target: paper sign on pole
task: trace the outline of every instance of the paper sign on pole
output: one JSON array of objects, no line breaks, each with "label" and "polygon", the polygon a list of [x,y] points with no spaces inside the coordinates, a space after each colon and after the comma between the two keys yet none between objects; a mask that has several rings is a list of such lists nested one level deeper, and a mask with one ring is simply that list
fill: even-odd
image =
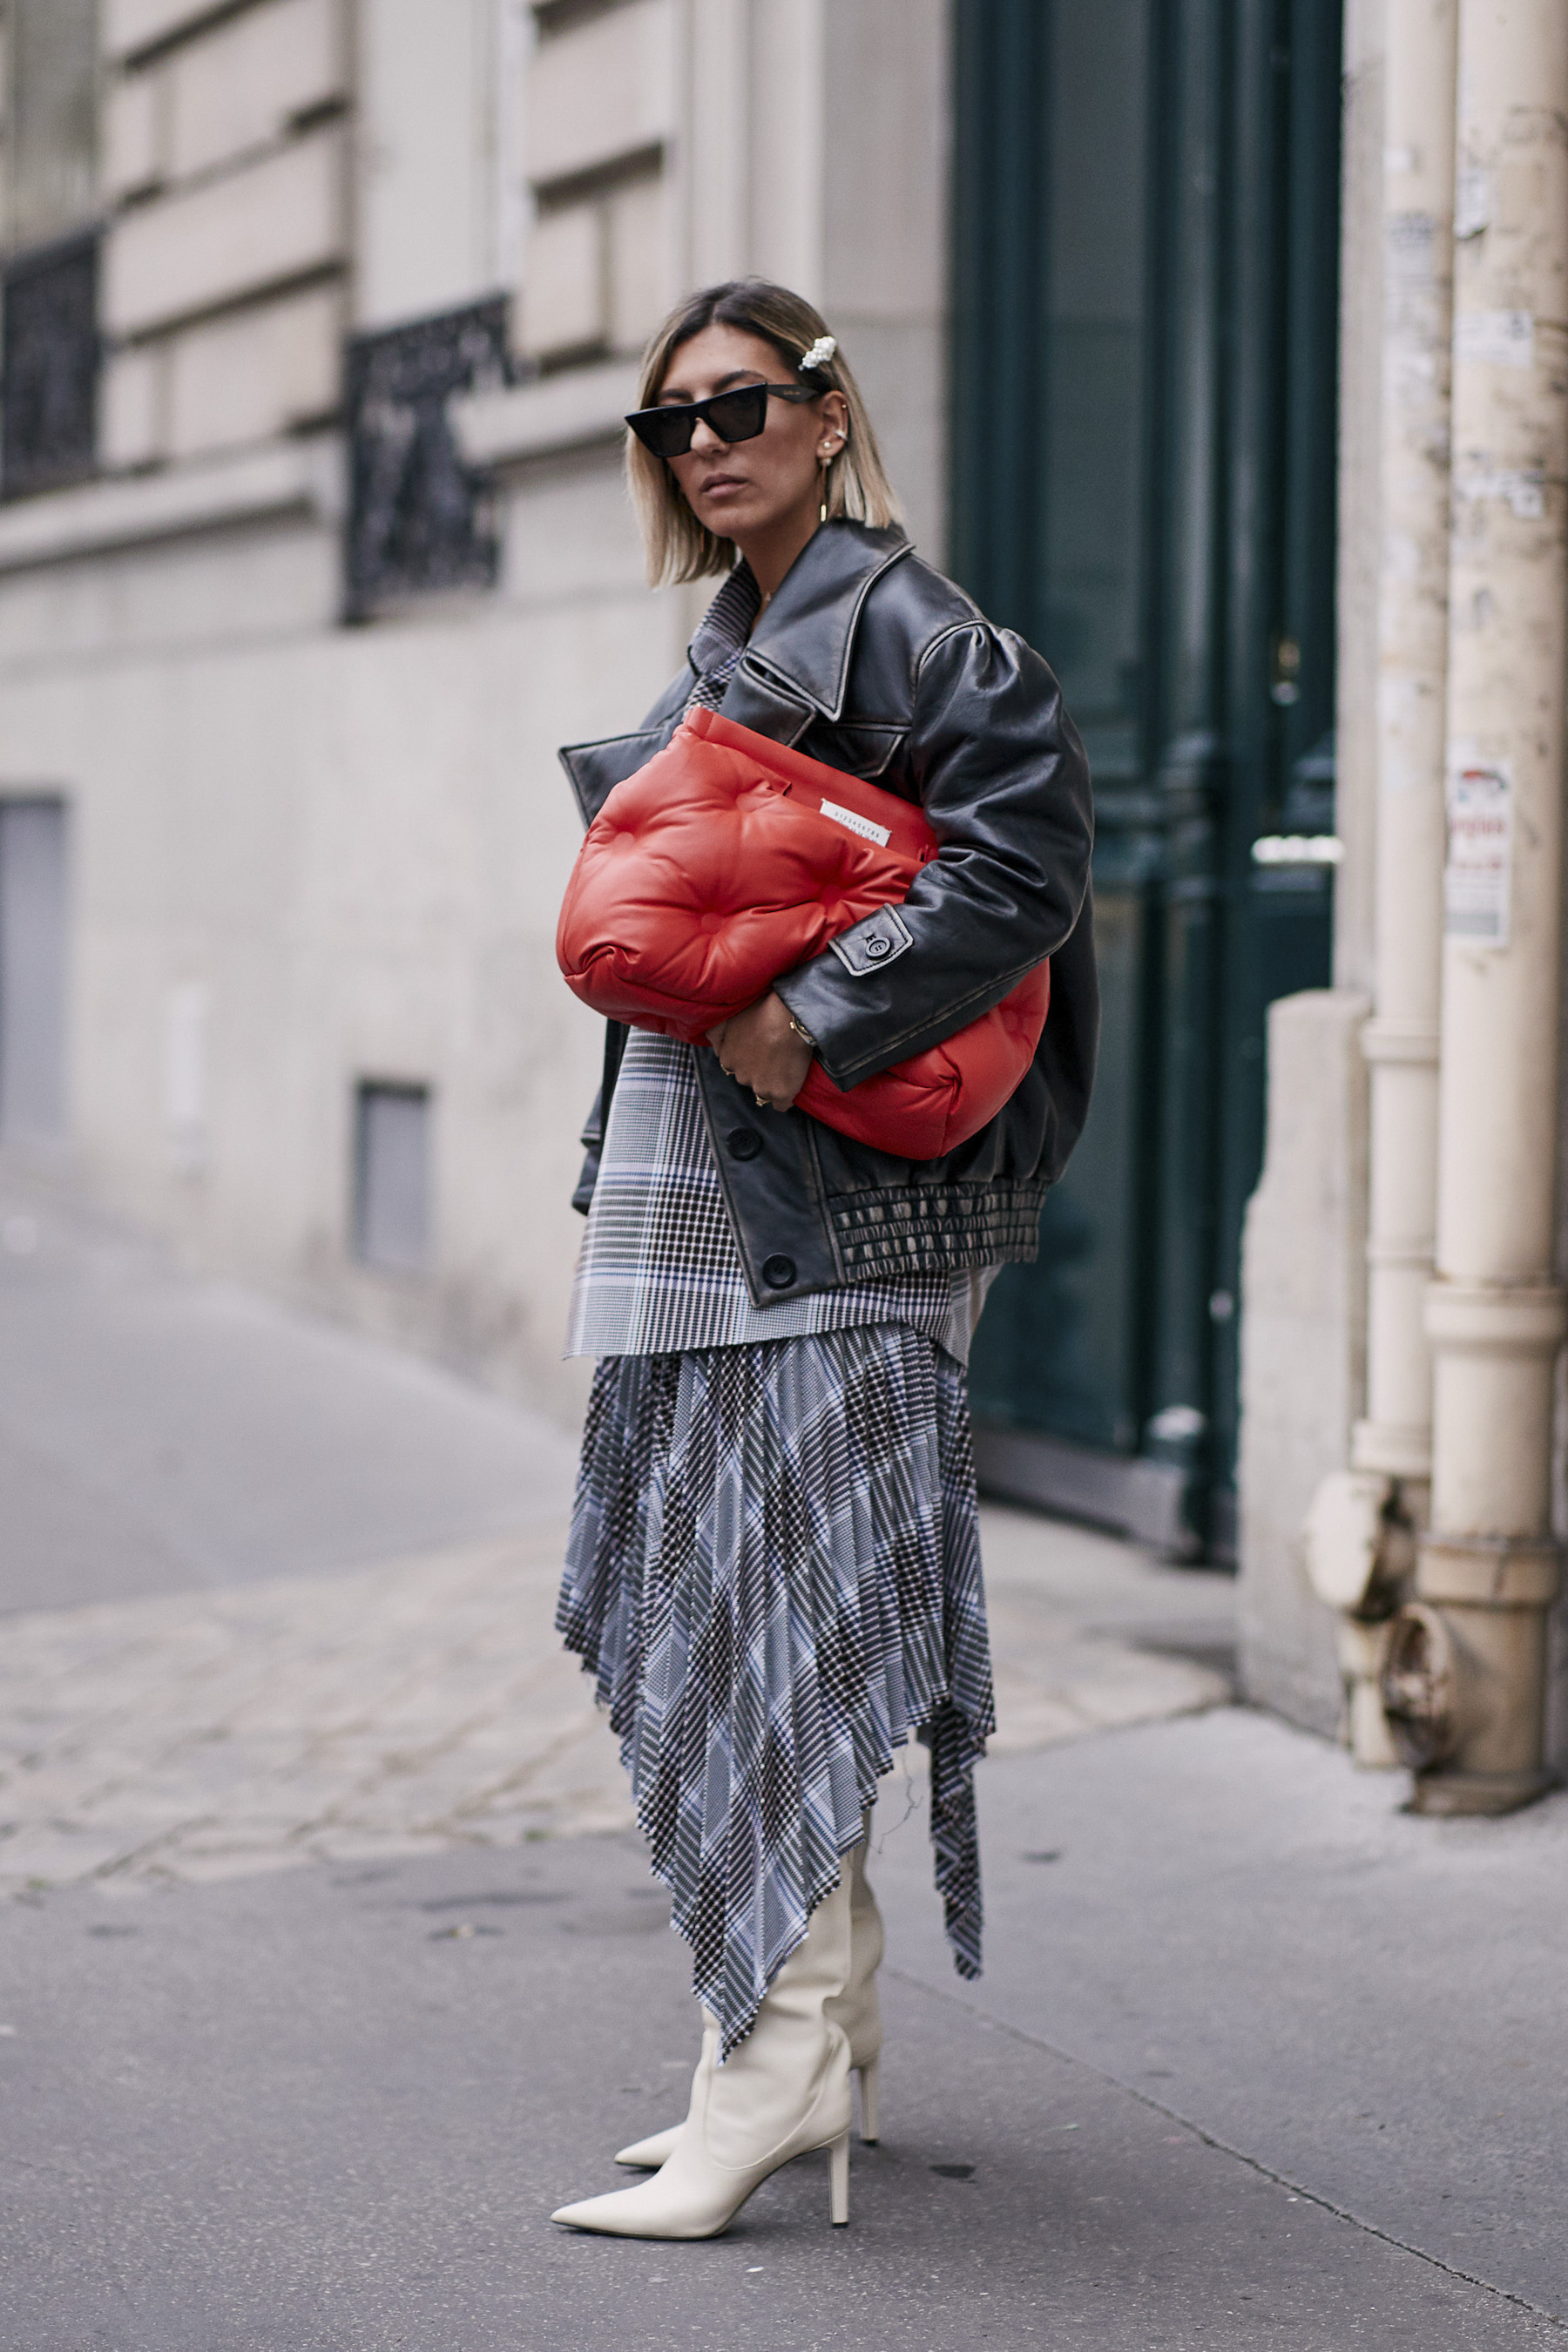
[{"label": "paper sign on pole", "polygon": [[1505,762],[1487,765],[1464,761],[1450,772],[1447,792],[1447,854],[1445,878],[1445,929],[1448,937],[1488,947],[1505,947],[1509,944],[1512,835],[1512,777]]}]

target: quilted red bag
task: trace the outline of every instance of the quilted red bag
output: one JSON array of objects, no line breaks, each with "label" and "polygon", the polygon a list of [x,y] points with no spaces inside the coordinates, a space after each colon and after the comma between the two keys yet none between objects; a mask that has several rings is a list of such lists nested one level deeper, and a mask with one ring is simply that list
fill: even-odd
[{"label": "quilted red bag", "polygon": [[[557,931],[557,960],[571,989],[585,1003],[606,1017],[693,1042],[759,1000],[780,975],[821,953],[836,935],[905,897],[920,868],[937,856],[938,838],[917,806],[699,707],[689,715],[667,748],[611,793],[586,835],[569,882]],[[996,1007],[929,1050],[841,1092],[814,1060],[797,1106],[836,1130],[904,1158],[936,1159],[980,1130],[1006,1103],[1033,1061],[1049,1003],[1048,965],[1039,965]]]}]

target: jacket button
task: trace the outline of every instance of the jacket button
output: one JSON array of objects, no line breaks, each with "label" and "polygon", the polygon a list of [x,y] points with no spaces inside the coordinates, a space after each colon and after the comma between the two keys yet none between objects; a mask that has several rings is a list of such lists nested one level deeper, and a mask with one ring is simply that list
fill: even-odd
[{"label": "jacket button", "polygon": [[879,960],[889,952],[891,943],[884,935],[869,934],[865,940],[865,952],[869,959]]},{"label": "jacket button", "polygon": [[763,1139],[756,1130],[747,1127],[737,1127],[727,1134],[725,1140],[728,1152],[734,1159],[744,1161],[754,1159],[763,1150]]},{"label": "jacket button", "polygon": [[782,1289],[791,1286],[796,1279],[796,1269],[795,1262],[789,1256],[780,1254],[770,1256],[764,1263],[762,1269],[763,1280],[770,1288]]}]

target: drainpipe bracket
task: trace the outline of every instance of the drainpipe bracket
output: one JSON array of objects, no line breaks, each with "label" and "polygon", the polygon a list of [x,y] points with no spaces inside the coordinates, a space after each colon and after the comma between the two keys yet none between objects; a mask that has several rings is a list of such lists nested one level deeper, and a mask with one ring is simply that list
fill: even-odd
[{"label": "drainpipe bracket", "polygon": [[1400,1496],[1418,1521],[1426,1517],[1426,1492],[1431,1477],[1430,1423],[1405,1424],[1363,1420],[1353,1425],[1351,1454],[1352,1471],[1391,1480],[1399,1490],[1412,1485],[1423,1490],[1418,1496]]},{"label": "drainpipe bracket", "polygon": [[1500,1610],[1549,1609],[1559,1590],[1562,1547],[1552,1537],[1462,1536],[1426,1534],[1419,1539],[1416,1589],[1421,1601],[1439,1605]]},{"label": "drainpipe bracket", "polygon": [[1454,1352],[1552,1356],[1568,1336],[1568,1294],[1554,1285],[1509,1286],[1458,1282],[1437,1277],[1426,1291],[1424,1319],[1426,1335],[1436,1346]]},{"label": "drainpipe bracket", "polygon": [[1360,1034],[1363,1059],[1372,1066],[1397,1064],[1436,1067],[1439,1058],[1439,1033],[1436,1024],[1373,1015],[1364,1024]]}]

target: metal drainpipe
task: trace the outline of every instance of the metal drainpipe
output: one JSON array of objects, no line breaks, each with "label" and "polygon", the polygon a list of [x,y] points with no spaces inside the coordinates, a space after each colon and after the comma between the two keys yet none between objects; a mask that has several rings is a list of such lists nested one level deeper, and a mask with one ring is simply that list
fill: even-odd
[{"label": "metal drainpipe", "polygon": [[1396,1764],[1378,1685],[1389,1620],[1404,1596],[1414,1560],[1413,1534],[1427,1518],[1432,1371],[1423,1311],[1434,1260],[1449,544],[1449,402],[1458,0],[1390,0],[1385,19],[1384,236],[1374,1012],[1362,1034],[1370,1076],[1367,1412],[1353,1433],[1351,1469],[1324,1482],[1308,1524],[1308,1557],[1316,1590],[1341,1612],[1339,1643],[1352,1752],[1360,1765],[1387,1768]]},{"label": "metal drainpipe", "polygon": [[1419,1546],[1415,1603],[1394,1622],[1383,1685],[1390,1720],[1416,1774],[1413,1808],[1432,1813],[1498,1813],[1528,1801],[1543,1789],[1546,1623],[1559,1570],[1549,1522],[1553,1362],[1564,1334],[1564,1295],[1552,1280],[1568,576],[1568,10],[1560,0],[1460,0],[1447,772],[1449,828],[1441,1034],[1436,1271],[1426,1308],[1435,1370],[1432,1517]]}]

